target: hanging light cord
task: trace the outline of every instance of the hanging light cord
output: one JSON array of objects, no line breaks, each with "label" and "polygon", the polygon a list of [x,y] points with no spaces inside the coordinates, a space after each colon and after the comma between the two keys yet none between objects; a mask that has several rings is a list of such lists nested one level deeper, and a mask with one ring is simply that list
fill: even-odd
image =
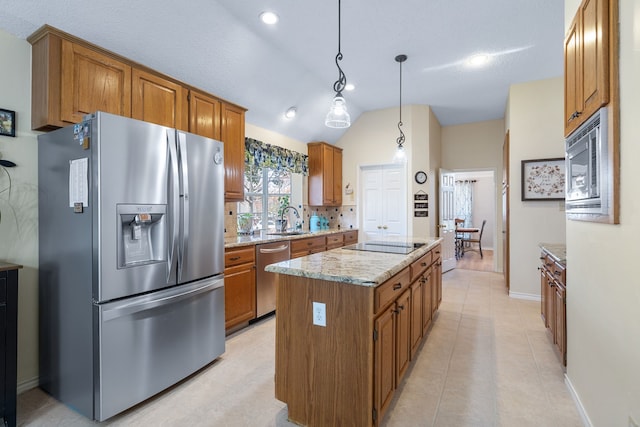
[{"label": "hanging light cord", "polygon": [[400,88],[399,93],[399,121],[397,126],[400,134],[396,141],[400,149],[405,141],[405,136],[401,128],[403,124],[402,119],[402,64],[406,59],[406,55],[398,55],[395,59],[400,65],[400,72],[399,83],[400,81],[399,88]]},{"label": "hanging light cord", "polygon": [[338,0],[338,52],[336,56],[335,61],[337,67],[339,71],[339,75],[338,80],[334,83],[333,88],[336,93],[336,96],[342,96],[342,92],[346,85],[346,76],[339,64],[339,63],[343,58],[341,51],[341,2],[342,1]]}]

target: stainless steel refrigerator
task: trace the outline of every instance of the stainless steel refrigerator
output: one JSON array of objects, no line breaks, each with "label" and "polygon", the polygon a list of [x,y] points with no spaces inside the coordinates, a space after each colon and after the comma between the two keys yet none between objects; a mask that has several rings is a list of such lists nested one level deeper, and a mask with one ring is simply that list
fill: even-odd
[{"label": "stainless steel refrigerator", "polygon": [[40,387],[87,417],[102,421],[144,400],[183,379],[216,359],[225,351],[224,311],[224,184],[223,143],[150,123],[97,112],[81,123],[38,136],[39,188],[39,269]]}]

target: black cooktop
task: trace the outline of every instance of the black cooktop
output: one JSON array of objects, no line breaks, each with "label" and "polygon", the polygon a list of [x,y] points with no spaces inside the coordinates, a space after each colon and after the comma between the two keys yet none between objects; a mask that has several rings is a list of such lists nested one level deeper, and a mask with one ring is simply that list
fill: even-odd
[{"label": "black cooktop", "polygon": [[388,253],[403,254],[408,254],[421,247],[424,246],[424,243],[391,242],[383,241],[367,241],[343,247],[345,249],[364,251]]}]

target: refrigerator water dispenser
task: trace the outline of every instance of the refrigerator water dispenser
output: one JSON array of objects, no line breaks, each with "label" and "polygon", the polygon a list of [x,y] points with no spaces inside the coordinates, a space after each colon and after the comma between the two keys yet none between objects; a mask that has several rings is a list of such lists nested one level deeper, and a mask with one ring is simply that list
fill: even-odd
[{"label": "refrigerator water dispenser", "polygon": [[118,269],[153,263],[167,261],[167,253],[166,246],[168,230],[166,216],[166,205],[117,205],[118,243]]}]

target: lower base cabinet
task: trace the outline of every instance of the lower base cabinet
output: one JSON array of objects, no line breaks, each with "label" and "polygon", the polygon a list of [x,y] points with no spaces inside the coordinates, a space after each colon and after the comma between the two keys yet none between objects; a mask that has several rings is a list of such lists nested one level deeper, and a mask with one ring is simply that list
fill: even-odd
[{"label": "lower base cabinet", "polygon": [[566,267],[553,259],[551,255],[543,251],[540,258],[541,262],[540,272],[541,282],[541,317],[544,324],[550,333],[555,347],[561,359],[562,363],[566,366],[567,341],[566,332]]},{"label": "lower base cabinet", "polygon": [[228,332],[237,326],[248,322],[256,317],[256,279],[255,246],[249,246],[238,248],[230,248],[225,251],[225,328]]}]

